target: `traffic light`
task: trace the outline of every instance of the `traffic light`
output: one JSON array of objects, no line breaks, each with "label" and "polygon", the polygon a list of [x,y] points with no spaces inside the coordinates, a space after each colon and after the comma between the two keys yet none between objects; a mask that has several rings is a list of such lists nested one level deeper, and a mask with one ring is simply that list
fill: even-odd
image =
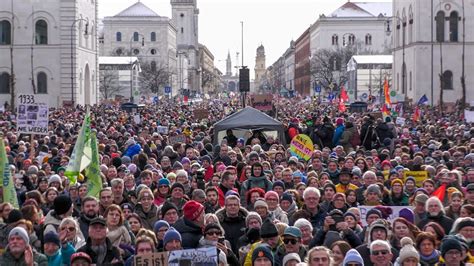
[{"label": "traffic light", "polygon": [[242,92],[249,92],[250,90],[249,70],[249,69],[245,66],[240,69],[239,70],[239,91]]}]

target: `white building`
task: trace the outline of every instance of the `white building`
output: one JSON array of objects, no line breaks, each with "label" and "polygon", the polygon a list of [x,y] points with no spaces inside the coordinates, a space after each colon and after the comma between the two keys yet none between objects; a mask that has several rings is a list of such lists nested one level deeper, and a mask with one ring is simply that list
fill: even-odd
[{"label": "white building", "polygon": [[[114,56],[102,57],[99,57],[99,90],[101,99],[114,99],[118,96],[120,98],[130,98],[133,94],[133,93],[138,91],[139,83],[138,79],[140,71],[140,65],[137,57],[120,57]],[[138,103],[139,97],[134,97],[135,102]]]},{"label": "white building", "polygon": [[286,50],[283,56],[285,61],[284,63],[285,79],[284,88],[289,91],[294,89],[295,61],[295,43],[296,42],[292,41],[290,43],[290,47]]},{"label": "white building", "polygon": [[178,90],[178,77],[183,76],[184,68],[180,66],[186,63],[184,58],[178,57],[176,46],[176,28],[169,17],[160,16],[154,11],[139,1],[114,16],[103,18],[103,36],[101,36],[101,56],[133,56],[138,57],[142,65],[147,64],[153,65],[159,70],[169,71],[169,81],[161,86],[160,90],[164,90],[164,86],[171,86],[175,95]]},{"label": "white building", "polygon": [[[443,102],[449,102],[453,103],[460,99],[462,95],[461,83],[462,67],[463,41],[465,41],[466,103],[474,100],[474,80],[472,76],[474,70],[474,8],[472,1],[465,1],[465,7],[462,6],[463,0],[420,1],[416,0],[393,0],[393,9],[395,16],[390,27],[394,34],[394,62],[393,66],[394,80],[394,88],[397,92],[399,101],[407,100],[416,103],[424,94],[428,97],[429,103],[435,105],[439,103],[441,87],[440,74],[443,73]],[[465,27],[462,25],[465,18]]]},{"label": "white building", "polygon": [[0,1],[0,100],[2,104],[6,101],[10,101],[11,93],[9,80],[12,73],[14,77],[14,94],[40,94],[47,95],[50,107],[56,107],[65,104],[95,104],[97,100],[97,75],[98,71],[97,36],[97,0],[83,1],[59,0],[44,0],[40,1],[28,0],[20,1]]}]

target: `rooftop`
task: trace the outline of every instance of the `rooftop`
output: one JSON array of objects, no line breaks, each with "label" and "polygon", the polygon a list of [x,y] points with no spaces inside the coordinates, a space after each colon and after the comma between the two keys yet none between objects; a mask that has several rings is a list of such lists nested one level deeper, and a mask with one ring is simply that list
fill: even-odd
[{"label": "rooftop", "polygon": [[116,17],[159,17],[159,15],[151,9],[139,1],[134,4],[126,9],[114,16]]},{"label": "rooftop", "polygon": [[337,9],[327,17],[376,17],[381,14],[388,17],[392,16],[392,2],[347,2]]}]

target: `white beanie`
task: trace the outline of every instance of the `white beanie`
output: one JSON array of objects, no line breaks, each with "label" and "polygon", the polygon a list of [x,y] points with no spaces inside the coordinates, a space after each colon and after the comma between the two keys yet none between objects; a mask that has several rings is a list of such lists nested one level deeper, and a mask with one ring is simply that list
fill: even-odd
[{"label": "white beanie", "polygon": [[29,244],[29,238],[28,234],[24,228],[20,227],[14,227],[10,232],[8,236],[9,240],[12,236],[19,236],[24,240],[27,245]]},{"label": "white beanie", "polygon": [[53,175],[51,175],[48,180],[48,187],[51,183],[56,182],[57,182],[61,184],[61,177],[59,175],[55,174]]},{"label": "white beanie", "polygon": [[268,209],[268,205],[265,200],[261,199],[257,199],[254,204],[254,205],[255,210],[257,207],[266,207],[264,208]]},{"label": "white beanie", "polygon": [[289,253],[285,255],[283,259],[283,263],[282,266],[286,266],[286,262],[287,263],[292,260],[296,260],[298,264],[299,263],[301,262],[301,258],[300,258],[299,254],[295,253]]},{"label": "white beanie", "polygon": [[407,237],[403,237],[400,241],[401,249],[399,255],[400,264],[402,264],[406,259],[411,258],[415,258],[419,261],[420,260],[420,256],[418,252],[414,246],[413,241],[411,238]]}]

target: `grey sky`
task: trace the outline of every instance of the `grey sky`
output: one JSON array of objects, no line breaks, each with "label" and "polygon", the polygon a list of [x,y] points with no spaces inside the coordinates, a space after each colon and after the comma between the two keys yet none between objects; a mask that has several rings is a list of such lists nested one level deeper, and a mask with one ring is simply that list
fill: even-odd
[{"label": "grey sky", "polygon": [[[329,14],[348,0],[197,0],[200,12],[199,19],[199,42],[207,46],[214,56],[216,66],[225,73],[225,60],[230,49],[233,66],[236,66],[236,52],[241,53],[241,25],[240,21],[244,21],[244,65],[249,66],[252,78],[255,61],[256,49],[261,43],[265,47],[267,67],[275,62],[287,49],[291,40],[296,40],[310,25],[316,21],[320,14]],[[112,16],[133,4],[137,0],[99,0],[99,17]],[[171,17],[171,6],[169,0],[140,0],[161,16]],[[360,0],[364,2],[374,2],[374,0]],[[376,2],[391,2],[388,0],[380,0]],[[241,55],[239,55],[239,65],[241,65]]]}]

